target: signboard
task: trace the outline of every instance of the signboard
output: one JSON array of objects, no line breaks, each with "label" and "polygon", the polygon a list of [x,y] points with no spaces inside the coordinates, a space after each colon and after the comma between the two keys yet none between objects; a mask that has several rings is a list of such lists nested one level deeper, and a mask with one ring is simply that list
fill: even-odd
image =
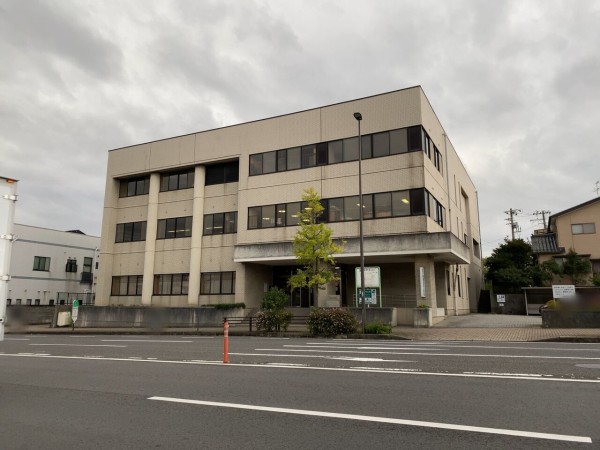
[{"label": "signboard", "polygon": [[[374,287],[381,288],[380,275],[380,267],[364,267],[365,287]],[[355,268],[355,273],[356,287],[361,287],[361,275],[360,277],[361,270],[360,266]]]},{"label": "signboard", "polygon": [[564,298],[575,298],[575,285],[552,285],[553,296],[555,299]]},{"label": "signboard", "polygon": [[[371,288],[365,288],[365,304],[368,305],[377,305],[378,301],[377,294],[377,289]],[[359,305],[362,305],[362,299],[361,290],[359,287],[358,291],[359,297]]]},{"label": "signboard", "polygon": [[500,304],[504,304],[506,299],[504,294],[498,294],[497,297],[497,303]]},{"label": "signboard", "polygon": [[79,304],[79,300],[74,300],[72,306],[72,310],[71,317],[74,323],[77,319],[78,315]]}]

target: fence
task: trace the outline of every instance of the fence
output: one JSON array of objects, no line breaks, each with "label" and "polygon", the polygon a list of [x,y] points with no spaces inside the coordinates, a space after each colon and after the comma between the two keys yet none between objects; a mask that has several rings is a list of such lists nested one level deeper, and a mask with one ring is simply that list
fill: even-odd
[{"label": "fence", "polygon": [[95,305],[95,293],[87,291],[82,293],[60,292],[57,293],[57,304],[62,305],[68,305],[72,304],[74,300],[79,300],[80,305]]}]

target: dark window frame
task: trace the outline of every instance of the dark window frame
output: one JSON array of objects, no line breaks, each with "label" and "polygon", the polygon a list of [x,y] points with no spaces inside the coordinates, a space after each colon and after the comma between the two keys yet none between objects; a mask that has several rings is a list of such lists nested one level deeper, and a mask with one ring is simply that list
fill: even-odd
[{"label": "dark window frame", "polygon": [[195,179],[195,168],[180,171],[161,173],[160,176],[160,183],[159,192],[167,192],[179,190],[190,189],[194,187]]},{"label": "dark window frame", "polygon": [[78,269],[77,260],[76,258],[67,258],[67,260],[65,268],[65,272],[70,273],[77,273]]},{"label": "dark window frame", "polygon": [[[118,223],[116,226],[115,243],[135,242],[144,241],[146,240],[147,221],[137,221],[139,222]],[[137,235],[140,238],[136,238]]]},{"label": "dark window frame", "polygon": [[33,269],[35,271],[43,271],[48,272],[50,269],[51,257],[34,256],[34,260]]},{"label": "dark window frame", "polygon": [[[142,296],[143,275],[125,275],[123,276],[113,276],[111,283],[111,296]],[[126,279],[125,288],[125,293],[120,293],[122,288],[124,279]],[[134,294],[131,293],[133,286]],[[119,293],[115,293],[116,289]]]},{"label": "dark window frame", "polygon": [[[200,275],[200,295],[235,295],[236,271],[224,271],[222,272],[202,272]],[[224,275],[231,276],[231,277],[228,281],[230,289],[224,289]],[[218,292],[214,291],[213,287],[218,287]],[[228,290],[232,292],[223,292]]]},{"label": "dark window frame", "polygon": [[150,179],[149,175],[144,177],[141,177],[128,179],[124,179],[120,180],[119,191],[119,198],[134,197],[132,196],[146,195],[149,193]]},{"label": "dark window frame", "polygon": [[157,240],[187,238],[192,236],[193,220],[193,216],[182,216],[173,218],[159,219],[157,225]]},{"label": "dark window frame", "polygon": [[[208,214],[204,215],[203,224],[203,235],[208,236],[214,235],[233,234],[237,233],[237,211],[230,211],[232,212],[227,212]],[[221,232],[215,232],[215,219],[220,218],[221,228]],[[233,216],[233,231],[228,231],[228,220],[230,221]],[[210,222],[210,226],[207,226],[207,221]]]},{"label": "dark window frame", "polygon": [[[189,289],[189,273],[176,273],[172,274],[155,274],[153,282],[153,296],[165,296],[188,295]],[[167,286],[169,287],[168,292],[163,292]]]}]

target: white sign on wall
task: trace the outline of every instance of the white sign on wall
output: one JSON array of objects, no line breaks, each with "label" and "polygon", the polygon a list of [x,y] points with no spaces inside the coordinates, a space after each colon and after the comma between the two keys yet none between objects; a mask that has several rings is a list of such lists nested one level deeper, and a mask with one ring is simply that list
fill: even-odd
[{"label": "white sign on wall", "polygon": [[498,294],[497,297],[497,303],[500,304],[504,304],[506,300],[505,295],[501,294]]},{"label": "white sign on wall", "polygon": [[575,286],[573,285],[552,285],[552,290],[554,299],[560,298],[571,297],[575,297]]},{"label": "white sign on wall", "polygon": [[[374,287],[379,288],[381,287],[380,278],[380,267],[364,267],[365,287]],[[361,275],[360,277],[361,268],[356,266],[355,271],[356,288],[361,287]]]}]

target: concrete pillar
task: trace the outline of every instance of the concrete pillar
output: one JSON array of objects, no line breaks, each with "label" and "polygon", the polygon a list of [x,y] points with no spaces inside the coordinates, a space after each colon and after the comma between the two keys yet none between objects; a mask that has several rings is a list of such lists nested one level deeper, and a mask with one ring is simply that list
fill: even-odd
[{"label": "concrete pillar", "polygon": [[[432,308],[437,308],[435,275],[435,268],[433,258],[428,255],[417,255],[415,258],[415,282],[417,305],[423,303],[428,305]],[[434,310],[434,316],[436,315]]]},{"label": "concrete pillar", "polygon": [[195,166],[193,212],[191,246],[188,294],[188,305],[193,306],[197,305],[199,300],[200,288],[201,260],[203,228],[204,204],[205,174],[205,166]]},{"label": "concrete pillar", "polygon": [[160,183],[160,174],[154,172],[150,177],[150,182],[147,221],[144,261],[142,296],[142,305],[152,305],[152,300],[154,277],[154,267],[156,240],[157,232],[158,202]]},{"label": "concrete pillar", "polygon": [[103,220],[102,224],[100,253],[98,277],[96,287],[96,297],[95,304],[99,306],[106,306],[110,304],[110,299],[112,282],[114,250],[115,242],[117,208],[119,199],[119,191],[120,181],[109,177],[106,182],[104,207],[103,212]]}]

